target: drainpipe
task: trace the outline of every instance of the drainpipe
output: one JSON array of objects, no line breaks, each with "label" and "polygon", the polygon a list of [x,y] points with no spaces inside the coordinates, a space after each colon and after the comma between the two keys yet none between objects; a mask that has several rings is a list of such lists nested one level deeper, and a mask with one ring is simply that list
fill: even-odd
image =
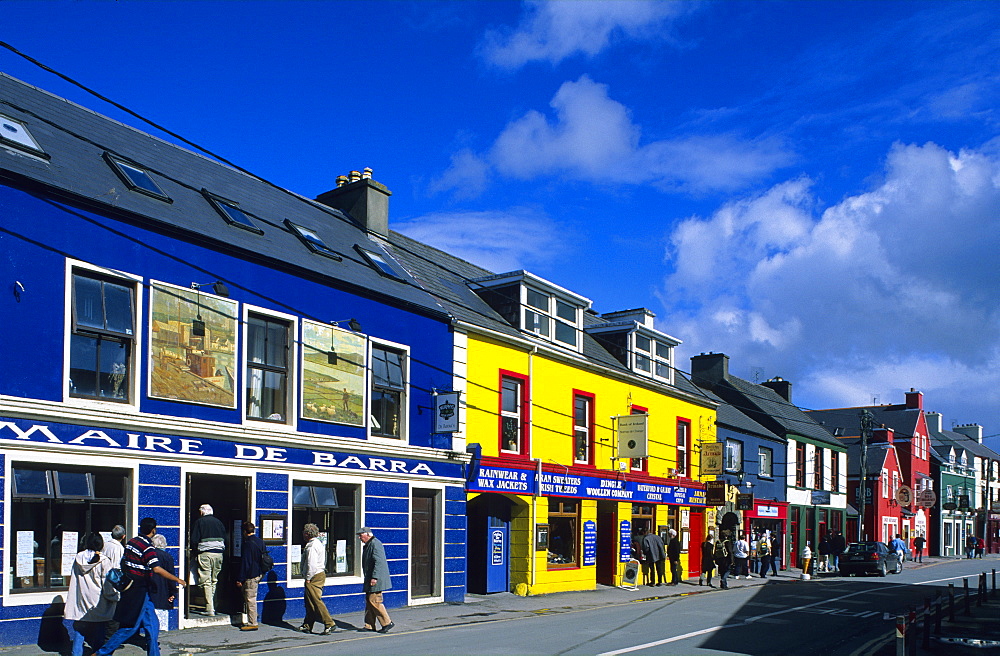
[{"label": "drainpipe", "polygon": [[[535,539],[537,531],[537,500],[540,495],[542,468],[542,462],[540,458],[531,459],[536,463],[536,477],[534,493],[531,505],[531,526],[533,530],[529,535],[530,573],[530,589],[536,585],[536,553],[535,544],[531,544]],[[529,361],[528,365],[529,392],[528,405],[529,411],[528,432],[530,437],[529,456],[534,453],[534,441],[533,422],[534,418],[533,397],[534,388],[533,369],[533,359],[538,350],[536,345],[532,347],[528,354]]]}]

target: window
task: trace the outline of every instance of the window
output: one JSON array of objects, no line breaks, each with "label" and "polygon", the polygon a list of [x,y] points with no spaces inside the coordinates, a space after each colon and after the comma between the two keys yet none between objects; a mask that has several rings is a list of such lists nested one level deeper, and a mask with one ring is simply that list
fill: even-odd
[{"label": "window", "polygon": [[655,349],[654,370],[654,376],[667,380],[672,380],[672,355],[673,351],[672,347],[665,343],[657,340]]},{"label": "window", "polygon": [[399,280],[405,280],[400,265],[396,262],[387,254],[356,245],[355,250],[364,257],[368,264],[382,275]]},{"label": "window", "polygon": [[404,407],[407,373],[406,355],[404,351],[380,345],[373,345],[371,361],[372,370],[371,387],[371,409],[372,435],[393,438],[403,438]]},{"label": "window", "polygon": [[72,275],[72,332],[70,346],[69,392],[72,397],[97,399],[121,402],[130,402],[135,332],[135,290],[133,284],[123,280],[77,270]]},{"label": "window", "polygon": [[888,471],[882,468],[880,476],[880,484],[882,491],[882,498],[889,498],[889,482]]},{"label": "window", "polygon": [[22,122],[15,120],[0,114],[0,144],[8,146],[49,159],[49,156],[43,151]]},{"label": "window", "polygon": [[146,170],[134,164],[115,157],[105,151],[104,158],[123,182],[132,190],[168,202],[173,202],[161,189]]},{"label": "window", "polygon": [[954,489],[952,485],[947,485],[946,490],[946,498],[948,502],[952,502],[954,499]]},{"label": "window", "polygon": [[246,412],[249,419],[286,423],[288,418],[289,399],[288,394],[290,331],[290,323],[268,316],[250,314],[247,320],[246,350],[247,354]]},{"label": "window", "polygon": [[577,566],[579,513],[579,502],[576,500],[549,498],[549,541],[547,559],[550,568]]},{"label": "window", "polygon": [[760,477],[769,478],[773,478],[773,450],[770,448],[761,446],[758,450],[759,474]]},{"label": "window", "polygon": [[74,556],[83,548],[83,537],[89,532],[102,532],[107,541],[111,530],[117,523],[126,526],[126,490],[130,489],[127,472],[108,468],[63,466],[48,468],[44,465],[13,462],[12,466],[11,505],[11,548],[16,552],[12,557],[12,587],[14,591],[29,591],[36,592],[67,588]]},{"label": "window", "polygon": [[652,342],[649,337],[639,334],[635,334],[635,366],[640,372],[651,373],[652,369],[651,348]]},{"label": "window", "polygon": [[573,424],[574,446],[574,463],[590,464],[592,460],[592,435],[593,417],[592,396],[578,393],[574,397]]},{"label": "window", "polygon": [[739,441],[731,439],[727,439],[725,443],[725,454],[724,467],[726,471],[733,472],[743,471],[743,443]]},{"label": "window", "polygon": [[327,245],[315,230],[296,224],[286,219],[285,223],[294,234],[313,252],[330,258],[338,261],[342,261],[342,256]]},{"label": "window", "polygon": [[220,198],[203,189],[202,192],[211,204],[222,217],[231,225],[259,234],[263,234],[263,230],[259,228],[249,216],[240,209],[237,203]]},{"label": "window", "polygon": [[832,492],[837,493],[840,491],[839,485],[840,477],[840,454],[834,451],[831,451],[831,479],[830,488]]},{"label": "window", "polygon": [[892,477],[892,498],[896,498],[895,497],[900,486],[900,482],[899,473],[893,470]]},{"label": "window", "polygon": [[806,483],[806,445],[802,442],[796,442],[795,445],[796,452],[795,465],[795,485],[798,487],[805,487]]},{"label": "window", "polygon": [[578,346],[578,308],[573,305],[531,287],[525,287],[524,329],[575,348]]},{"label": "window", "polygon": [[[360,524],[358,520],[360,495],[360,486],[343,484],[324,484],[302,481],[293,481],[291,542],[295,544],[300,542],[304,524],[315,523],[321,532],[320,538],[325,539],[326,553],[326,575],[331,577],[361,575],[358,563],[356,530]],[[291,577],[301,577],[301,563],[292,562]]]},{"label": "window", "polygon": [[681,477],[685,477],[689,475],[689,456],[690,422],[685,420],[678,420],[677,425],[677,476]]},{"label": "window", "polygon": [[526,396],[526,379],[509,375],[501,375],[500,422],[500,450],[507,453],[527,455],[528,451],[527,446],[526,432],[527,416],[525,404]]},{"label": "window", "polygon": [[819,490],[823,489],[825,471],[824,454],[824,449],[817,446],[814,451],[814,489]]},{"label": "window", "polygon": [[[630,468],[634,471],[647,471],[648,458],[630,458]],[[648,409],[638,406],[632,406],[630,409],[630,415],[643,414],[648,414]]]}]

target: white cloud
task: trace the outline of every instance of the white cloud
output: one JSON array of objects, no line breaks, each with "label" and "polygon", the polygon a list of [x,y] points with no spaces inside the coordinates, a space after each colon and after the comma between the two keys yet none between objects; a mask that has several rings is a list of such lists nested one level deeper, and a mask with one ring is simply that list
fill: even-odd
[{"label": "white cloud", "polygon": [[726,204],[709,217],[691,217],[679,223],[672,233],[669,258],[674,267],[660,295],[667,307],[695,309],[664,315],[664,330],[683,336],[690,351],[723,351],[731,355],[735,374],[745,376],[750,367],[763,366],[768,377],[778,375],[796,382],[797,393],[824,407],[870,403],[873,394],[880,394],[884,403],[902,402],[902,391],[915,387],[957,404],[986,403],[982,388],[1000,389],[1000,308],[995,300],[1000,278],[996,255],[1000,247],[1000,158],[972,150],[952,153],[934,144],[894,146],[888,155],[882,180],[869,192],[850,197],[815,216],[809,179],[784,182],[759,195]]},{"label": "white cloud", "polygon": [[506,211],[454,212],[433,213],[395,224],[393,229],[415,239],[494,272],[504,272],[522,269],[537,269],[563,253],[565,241],[564,235],[548,216],[531,208],[513,208]]},{"label": "white cloud", "polygon": [[516,69],[531,61],[545,61],[555,64],[577,53],[592,57],[608,47],[615,36],[636,40],[663,39],[666,35],[669,21],[689,11],[693,7],[690,3],[651,1],[580,1],[533,2],[524,3],[524,13],[518,28],[492,31],[485,35],[480,52],[489,63],[504,69]]},{"label": "white cloud", "polygon": [[641,128],[633,122],[629,110],[609,96],[608,86],[594,81],[585,75],[561,85],[550,103],[554,115],[550,117],[536,110],[529,111],[506,126],[486,153],[477,156],[466,151],[454,156],[451,167],[430,187],[435,191],[454,190],[463,194],[476,187],[464,184],[471,167],[479,180],[488,181],[491,170],[498,175],[524,180],[552,174],[602,185],[611,183],[627,185],[651,184],[664,189],[699,192],[739,189],[792,162],[795,156],[775,138],[744,139],[732,134],[688,135],[675,139],[641,144]]}]

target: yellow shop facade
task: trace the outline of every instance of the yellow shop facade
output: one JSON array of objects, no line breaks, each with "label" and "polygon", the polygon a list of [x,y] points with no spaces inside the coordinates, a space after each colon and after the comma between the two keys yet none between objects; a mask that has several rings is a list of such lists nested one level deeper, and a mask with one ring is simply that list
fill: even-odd
[{"label": "yellow shop facade", "polygon": [[491,309],[498,312],[512,330],[497,330],[481,319],[455,326],[464,338],[464,434],[473,458],[467,477],[468,581],[470,593],[509,591],[526,594],[593,589],[599,584],[619,585],[633,552],[632,543],[645,529],[665,536],[669,528],[676,529],[683,546],[682,562],[686,575],[699,573],[699,547],[706,526],[704,485],[699,480],[701,443],[715,442],[715,405],[675,371],[673,359],[678,340],[653,328],[653,314],[645,309],[599,314],[590,309],[590,301],[524,271],[474,278],[469,284]]}]

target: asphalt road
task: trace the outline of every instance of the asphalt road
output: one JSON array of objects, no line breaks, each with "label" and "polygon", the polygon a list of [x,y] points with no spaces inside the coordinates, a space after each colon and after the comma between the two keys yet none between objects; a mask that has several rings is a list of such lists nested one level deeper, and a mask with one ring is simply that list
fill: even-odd
[{"label": "asphalt road", "polygon": [[968,577],[974,590],[983,561],[953,561],[931,568],[914,569],[884,578],[873,577],[827,578],[807,582],[777,581],[761,586],[581,609],[563,608],[515,618],[395,633],[384,636],[362,634],[327,644],[273,645],[273,649],[254,649],[253,654],[350,654],[371,650],[381,655],[537,655],[700,655],[739,654],[767,656],[821,654],[825,656],[866,656],[876,654],[894,654],[895,618],[942,590],[946,596],[949,581],[961,592],[963,577]]}]

